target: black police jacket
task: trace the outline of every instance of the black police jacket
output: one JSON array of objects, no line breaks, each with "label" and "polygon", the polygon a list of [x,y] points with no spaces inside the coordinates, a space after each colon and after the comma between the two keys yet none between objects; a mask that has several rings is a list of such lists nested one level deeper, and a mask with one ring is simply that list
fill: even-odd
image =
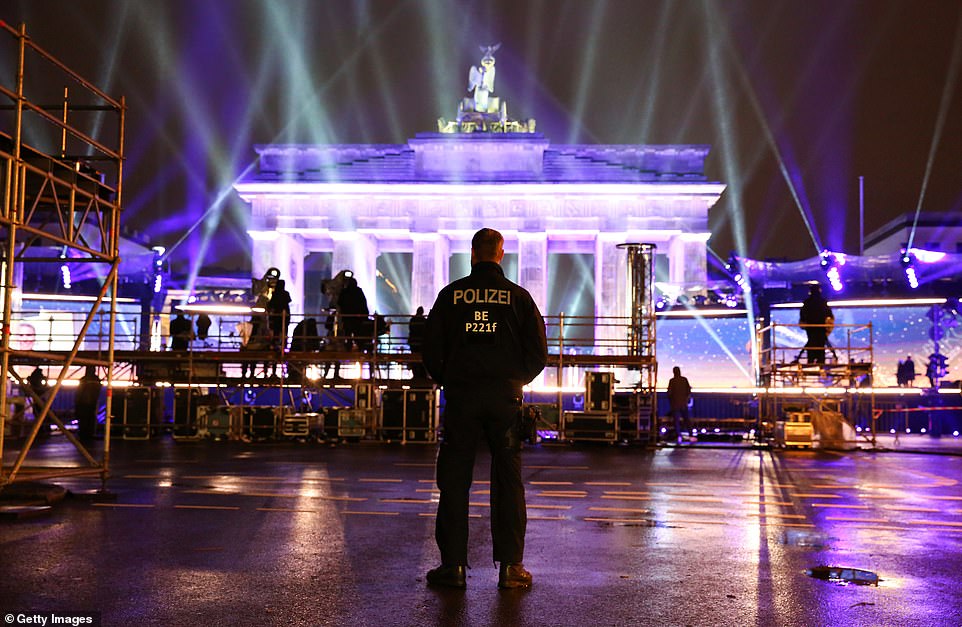
[{"label": "black police jacket", "polygon": [[527,290],[506,279],[499,264],[492,262],[479,262],[473,265],[471,274],[450,284],[441,290],[428,316],[422,361],[431,377],[441,385],[450,386],[504,383],[518,390],[544,370],[547,360],[547,343],[543,317]]}]

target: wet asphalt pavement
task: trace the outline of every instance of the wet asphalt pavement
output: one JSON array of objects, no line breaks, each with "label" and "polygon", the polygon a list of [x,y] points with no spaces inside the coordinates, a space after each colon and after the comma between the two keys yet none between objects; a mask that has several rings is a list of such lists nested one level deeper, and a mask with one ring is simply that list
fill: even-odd
[{"label": "wet asphalt pavement", "polygon": [[[433,480],[434,445],[416,445],[176,442],[164,439],[112,442],[111,501],[69,496],[44,516],[0,521],[0,609],[6,618],[53,612],[98,612],[103,625],[754,625],[962,625],[962,457],[899,453],[788,451],[691,447],[650,450],[635,447],[542,445],[524,450],[529,522],[525,563],[535,578],[531,591],[500,591],[491,557],[487,500],[487,455],[479,455],[472,505],[470,560],[467,591],[428,588],[423,575],[439,561],[432,530],[437,496]],[[877,572],[879,586],[842,585],[809,577],[804,570],[817,565],[851,566]],[[54,438],[34,453],[51,461],[74,453]],[[64,479],[56,483],[77,492],[98,487],[94,479]]]}]

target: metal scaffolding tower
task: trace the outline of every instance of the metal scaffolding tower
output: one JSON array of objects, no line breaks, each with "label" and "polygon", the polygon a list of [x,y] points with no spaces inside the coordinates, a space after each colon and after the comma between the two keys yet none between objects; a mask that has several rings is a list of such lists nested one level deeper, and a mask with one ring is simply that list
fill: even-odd
[{"label": "metal scaffolding tower", "polygon": [[634,391],[632,413],[636,418],[636,428],[640,440],[645,433],[650,443],[658,438],[656,393],[657,371],[656,342],[656,315],[654,295],[654,258],[656,245],[648,243],[625,243],[618,246],[626,249],[628,257],[628,292],[630,300],[630,324],[628,334],[628,354],[635,359],[635,365],[640,375]]},{"label": "metal scaffolding tower", "polygon": [[[125,102],[112,98],[35,43],[27,34],[25,25],[16,30],[0,20],[0,58],[17,64],[1,77],[13,77],[15,84],[0,84],[0,232],[3,248],[0,259],[0,295],[3,311],[0,357],[0,453],[8,453],[4,447],[12,444],[13,426],[25,426],[15,410],[30,402],[35,417],[26,424],[26,432],[0,470],[0,488],[19,480],[89,475],[107,478],[111,438],[105,436],[102,456],[98,459],[75,437],[52,408],[63,383],[80,366],[93,366],[105,375],[107,394],[107,429],[109,435],[117,288],[125,111]],[[27,263],[59,265],[66,285],[72,270],[95,276],[100,287],[69,351],[45,351],[21,330],[23,266]],[[52,424],[61,430],[84,459],[76,467],[30,468],[25,463],[36,438]],[[77,355],[92,324],[100,315],[109,319],[107,349],[93,354]],[[29,384],[23,372],[37,367],[46,368],[51,384],[43,394]],[[20,393],[27,398],[15,403]]]}]

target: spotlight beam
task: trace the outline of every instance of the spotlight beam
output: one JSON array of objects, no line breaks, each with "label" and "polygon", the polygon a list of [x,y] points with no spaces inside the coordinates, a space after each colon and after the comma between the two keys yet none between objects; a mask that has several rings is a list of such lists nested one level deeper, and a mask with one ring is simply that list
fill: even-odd
[{"label": "spotlight beam", "polygon": [[[726,28],[718,28],[716,34],[720,37],[721,43],[716,45],[727,50],[734,62],[734,66],[738,77],[744,88],[753,111],[758,119],[766,140],[777,161],[780,173],[785,181],[815,248],[816,252],[824,250],[809,218],[810,209],[803,206],[777,143],[758,100],[757,96],[745,69],[731,41],[730,34]],[[710,25],[716,21],[721,23],[721,17],[716,13],[712,13],[714,6],[706,2],[704,6],[708,15]],[[711,60],[713,64],[717,63],[713,56]],[[731,176],[730,181],[736,180]]]},{"label": "spotlight beam", "polygon": [[953,46],[952,54],[947,74],[947,79],[943,89],[935,128],[928,156],[922,184],[906,248],[907,250],[912,248],[918,221],[932,170],[937,149],[943,134],[947,113],[951,102],[959,72],[960,60],[962,56],[962,10],[960,10]]},{"label": "spotlight beam", "polygon": [[596,0],[593,4],[586,39],[589,43],[586,53],[581,59],[580,71],[576,74],[580,77],[574,103],[573,118],[573,123],[570,130],[568,143],[575,143],[580,135],[583,122],[584,113],[594,73],[590,70],[595,67],[598,49],[595,43],[601,35],[607,4]]},{"label": "spotlight beam", "polygon": [[[740,168],[737,147],[738,138],[733,129],[733,116],[731,100],[720,59],[723,43],[719,42],[720,37],[724,37],[723,29],[720,24],[720,16],[713,10],[714,6],[710,0],[703,0],[702,5],[706,18],[708,63],[711,77],[715,84],[712,90],[715,102],[714,111],[722,138],[723,166],[729,184],[728,189],[732,196],[733,233],[736,241],[736,248],[739,256],[745,256],[746,248],[746,231],[744,215],[742,211],[742,189],[741,180],[738,174]],[[754,339],[755,317],[754,304],[751,298],[747,298],[745,303],[748,317],[749,341],[751,348],[753,364],[759,363],[758,348]]]}]

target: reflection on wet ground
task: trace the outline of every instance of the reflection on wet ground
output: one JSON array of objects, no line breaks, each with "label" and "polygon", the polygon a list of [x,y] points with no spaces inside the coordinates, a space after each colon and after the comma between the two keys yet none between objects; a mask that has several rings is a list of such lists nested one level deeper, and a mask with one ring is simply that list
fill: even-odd
[{"label": "reflection on wet ground", "polygon": [[[535,446],[523,452],[529,524],[524,565],[534,574],[534,588],[522,594],[499,590],[491,556],[486,455],[479,454],[471,497],[471,540],[466,591],[431,590],[423,575],[438,562],[432,526],[438,495],[433,477],[435,446],[367,444],[335,447],[290,443],[175,442],[163,439],[115,444],[108,499],[66,498],[44,516],[0,523],[0,562],[4,563],[3,610],[34,611],[73,608],[101,611],[106,624],[382,624],[387,625],[750,624],[961,624],[956,592],[962,544],[962,457],[862,452],[848,453],[684,447],[655,450],[608,446]],[[70,452],[51,445],[41,452],[52,462]],[[92,486],[77,478],[60,483],[78,492]],[[835,582],[873,584],[837,586]]]}]

